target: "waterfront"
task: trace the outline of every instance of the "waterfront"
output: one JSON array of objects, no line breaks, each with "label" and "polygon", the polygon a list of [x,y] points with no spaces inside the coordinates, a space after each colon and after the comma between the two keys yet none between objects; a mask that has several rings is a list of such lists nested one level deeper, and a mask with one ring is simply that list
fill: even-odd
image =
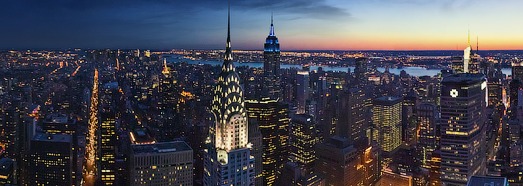
[{"label": "waterfront", "polygon": [[[406,73],[410,75],[419,77],[420,76],[434,76],[441,72],[441,69],[428,69],[421,67],[404,67],[400,69],[396,68],[390,68],[389,71],[390,73],[399,75],[403,69]],[[189,64],[198,65],[210,65],[217,66],[222,64],[222,61],[204,60],[194,60],[184,59],[173,57],[167,57],[167,61],[172,63],[185,62]],[[310,66],[310,70],[312,71],[316,70],[320,67],[325,71],[346,72],[350,69],[350,71],[354,71],[354,67],[347,67],[325,66]],[[264,63],[260,62],[255,62],[241,63],[235,62],[234,64],[237,66],[245,66],[253,68],[262,68]],[[294,68],[300,69],[303,67],[300,65],[296,65],[282,64],[281,68],[285,69]],[[511,75],[511,68],[503,68],[502,70],[503,74],[507,75]],[[379,67],[376,69],[381,72],[385,72],[385,68]]]}]

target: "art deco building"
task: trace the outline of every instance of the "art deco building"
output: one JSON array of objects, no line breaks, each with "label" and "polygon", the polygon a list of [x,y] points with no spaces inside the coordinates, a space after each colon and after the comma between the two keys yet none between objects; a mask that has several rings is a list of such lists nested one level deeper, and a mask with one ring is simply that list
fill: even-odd
[{"label": "art deco building", "polygon": [[240,85],[239,78],[233,63],[230,35],[230,10],[229,8],[228,25],[228,31],[225,55],[224,60],[214,93],[211,108],[214,123],[210,128],[209,147],[206,154],[204,165],[204,185],[250,185],[254,184],[254,158],[251,154],[250,145],[248,141],[248,129],[247,112],[245,108],[243,90]]},{"label": "art deco building", "polygon": [[486,143],[485,145],[486,127],[485,125],[486,117],[485,109],[487,104],[486,84],[485,77],[481,74],[462,73],[445,77],[442,81],[441,92],[441,145],[440,149],[441,155],[441,180],[444,185],[465,185],[470,177],[476,175],[484,175],[486,172]]},{"label": "art deco building", "polygon": [[273,20],[271,16],[271,23],[270,32],[265,42],[264,47],[264,64],[263,68],[264,72],[263,95],[264,97],[268,97],[275,100],[278,100],[282,98],[282,95],[280,89],[281,82],[279,77],[280,65],[280,45],[278,39],[275,34],[274,29]]}]

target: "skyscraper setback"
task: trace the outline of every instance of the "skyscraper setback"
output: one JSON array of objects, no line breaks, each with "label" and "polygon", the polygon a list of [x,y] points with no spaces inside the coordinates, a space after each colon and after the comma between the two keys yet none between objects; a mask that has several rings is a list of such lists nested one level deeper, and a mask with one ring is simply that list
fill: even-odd
[{"label": "skyscraper setback", "polygon": [[254,158],[250,153],[248,138],[248,124],[243,94],[243,89],[240,85],[239,78],[233,63],[230,35],[230,5],[229,3],[228,20],[228,28],[226,48],[224,60],[215,90],[211,106],[214,122],[210,129],[209,133],[210,137],[209,142],[210,142],[204,162],[204,185],[251,185],[254,181]]}]

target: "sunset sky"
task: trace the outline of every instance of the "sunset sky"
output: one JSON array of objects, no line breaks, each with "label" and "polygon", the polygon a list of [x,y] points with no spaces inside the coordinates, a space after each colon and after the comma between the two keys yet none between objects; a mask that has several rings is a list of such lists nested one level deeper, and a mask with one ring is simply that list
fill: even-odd
[{"label": "sunset sky", "polygon": [[[319,49],[336,50],[402,50],[463,49],[467,44],[467,31],[470,30],[473,48],[479,36],[480,49],[523,49],[523,1],[519,0],[281,0],[232,0],[232,40],[234,49],[262,49],[264,40],[269,31],[271,12],[274,12],[274,25],[283,50]],[[223,49],[226,35],[227,0],[156,0],[119,0],[107,2],[100,0],[59,0],[51,1],[23,0],[4,2],[0,8],[0,20],[0,49],[47,48],[59,49],[79,47],[84,48],[137,48],[160,49],[182,48],[187,49]]]}]

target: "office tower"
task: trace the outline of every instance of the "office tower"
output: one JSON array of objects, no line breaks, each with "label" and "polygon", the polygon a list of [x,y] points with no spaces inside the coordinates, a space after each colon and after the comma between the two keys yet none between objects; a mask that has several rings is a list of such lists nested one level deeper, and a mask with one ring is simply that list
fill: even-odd
[{"label": "office tower", "polygon": [[211,108],[213,115],[214,122],[209,129],[210,138],[209,139],[210,144],[204,161],[204,185],[214,186],[217,185],[249,185],[254,184],[254,158],[250,153],[250,148],[251,144],[248,141],[248,126],[242,87],[240,85],[238,73],[236,71],[233,62],[230,35],[230,8],[229,6],[228,21],[228,28],[226,48],[224,60],[215,90]]},{"label": "office tower", "polygon": [[485,155],[486,151],[485,136],[486,107],[487,101],[486,88],[487,84],[483,75],[477,74],[463,73],[444,77],[441,84],[441,139],[441,180],[444,185],[465,185],[470,177],[474,175],[484,175],[486,170]]},{"label": "office tower", "polygon": [[502,79],[497,77],[493,77],[488,79],[487,87],[488,95],[488,106],[496,106],[501,103],[502,103],[503,95],[503,86]]},{"label": "office tower", "polygon": [[310,174],[306,173],[304,169],[299,166],[298,164],[291,162],[287,162],[283,167],[281,176],[277,179],[276,185],[289,185],[310,186],[324,186],[325,184],[325,180],[321,177],[316,174]]},{"label": "office tower", "polygon": [[307,110],[307,102],[309,99],[309,92],[310,94],[309,85],[309,71],[303,70],[297,72],[296,85],[296,98],[297,114],[305,114]]},{"label": "office tower", "polygon": [[316,172],[325,179],[326,185],[339,186],[373,185],[377,178],[379,169],[379,163],[377,159],[377,149],[373,149],[372,147],[362,148],[352,145],[348,139],[339,136],[335,136],[316,146],[316,151],[317,159],[314,167]]},{"label": "office tower", "polygon": [[18,153],[17,147],[18,143],[17,144],[18,127],[21,126],[21,115],[20,98],[12,98],[13,100],[6,103],[0,106],[0,128],[1,132],[0,139],[0,147],[5,155],[5,156],[13,159],[17,159]]},{"label": "office tower", "polygon": [[264,62],[263,71],[264,69],[263,97],[268,97],[275,100],[278,100],[282,98],[281,92],[280,91],[281,87],[280,86],[281,84],[279,74],[280,76],[280,45],[278,39],[275,35],[274,30],[273,19],[271,15],[271,21],[270,32],[265,42],[264,47],[264,52],[263,54],[264,58]]},{"label": "office tower", "polygon": [[432,152],[432,156],[430,161],[429,178],[429,185],[432,186],[441,186],[441,158],[440,151],[438,150],[436,150]]},{"label": "office tower", "polygon": [[438,115],[436,105],[429,103],[423,103],[417,106],[416,115],[419,128],[419,134],[418,132],[419,137],[417,145],[419,148],[420,154],[420,158],[422,166],[426,168],[430,168],[430,162],[432,158],[432,153],[437,149],[436,136],[436,124]]},{"label": "office tower", "polygon": [[307,171],[311,171],[313,166],[316,159],[316,154],[314,148],[315,145],[320,142],[320,137],[315,123],[310,115],[302,114],[298,114],[293,116],[292,117],[290,127],[290,137],[289,135],[290,149],[289,158],[290,162],[296,163],[300,166],[305,168]]},{"label": "office tower", "polygon": [[289,130],[288,129],[290,120],[288,110],[288,105],[276,101],[268,98],[263,98],[260,100],[247,100],[246,102],[247,114],[250,121],[255,120],[259,126],[259,129],[263,138],[262,145],[263,143],[263,169],[262,173],[265,185],[273,185],[279,173],[285,162],[288,155],[287,151],[288,147]]},{"label": "office tower", "polygon": [[72,173],[73,171],[73,155],[72,136],[65,134],[48,134],[38,133],[31,141],[31,146],[29,164],[29,183],[32,185],[73,185]]},{"label": "office tower", "polygon": [[364,87],[367,83],[367,78],[366,74],[368,70],[367,67],[368,58],[356,58],[355,62],[354,75],[357,87]]},{"label": "office tower", "polygon": [[248,137],[248,141],[253,144],[252,145],[251,155],[254,156],[255,161],[254,162],[255,173],[254,184],[255,186],[259,186],[263,185],[264,181],[264,177],[262,173],[263,169],[263,165],[264,161],[263,156],[263,137],[259,127],[258,122],[256,119],[249,118],[248,122],[249,126]]},{"label": "office tower", "polygon": [[523,81],[523,63],[512,63],[512,79],[514,80],[518,79],[519,81]]},{"label": "office tower", "polygon": [[95,185],[99,175],[99,164],[97,160],[99,153],[98,141],[99,137],[99,122],[98,118],[99,106],[98,71],[99,70],[95,69],[93,79],[93,86],[91,95],[90,108],[90,113],[88,123],[88,130],[86,136],[85,156],[84,160],[82,173],[83,177],[82,180],[82,184],[89,186]]},{"label": "office tower", "polygon": [[46,116],[44,120],[42,122],[42,129],[45,133],[52,134],[65,134],[74,135],[76,134],[77,126],[76,120],[73,118],[71,118],[64,114],[53,113]]},{"label": "office tower", "polygon": [[408,144],[412,144],[416,143],[417,127],[417,126],[414,121],[415,121],[414,115],[416,111],[416,107],[418,103],[418,98],[415,92],[409,92],[408,94],[403,97],[402,108],[402,141]]},{"label": "office tower", "polygon": [[523,83],[521,80],[517,79],[513,79],[509,84],[509,100],[510,98],[509,106],[512,107],[512,106],[517,107],[519,102],[519,98],[518,98],[520,93],[523,89]]},{"label": "office tower", "polygon": [[100,114],[100,155],[100,168],[101,172],[100,176],[101,182],[105,185],[114,185],[116,181],[116,159],[118,140],[117,126],[118,114],[116,108],[117,108],[118,92],[118,82],[111,82],[103,85],[101,94],[100,103],[101,107]]},{"label": "office tower", "polygon": [[464,71],[464,58],[461,56],[453,56],[451,59],[451,65],[452,69],[454,72],[455,73],[463,73]]},{"label": "office tower", "polygon": [[402,128],[401,124],[402,102],[401,98],[393,97],[381,97],[374,100],[373,107],[373,123],[375,130],[373,136],[374,140],[379,143],[384,152],[390,152],[394,150],[401,145],[401,134]]},{"label": "office tower", "polygon": [[129,160],[129,178],[131,186],[140,185],[193,185],[193,151],[189,145],[182,141],[175,141],[171,142],[164,142],[148,144],[132,144]]},{"label": "office tower", "polygon": [[369,128],[367,115],[366,97],[364,91],[360,88],[352,88],[345,90],[339,85],[332,84],[329,99],[325,113],[319,116],[320,117],[324,118],[324,137],[327,138],[336,135],[347,138],[352,142],[360,141],[365,136],[365,131]]},{"label": "office tower", "polygon": [[160,138],[171,139],[179,135],[178,131],[181,127],[175,125],[176,114],[179,108],[178,104],[180,91],[177,88],[177,81],[175,75],[175,71],[171,71],[167,64],[166,58],[164,58],[163,64],[162,75],[160,75],[160,80],[158,88],[158,105],[159,117],[160,121],[158,125],[161,130],[161,134]]}]

